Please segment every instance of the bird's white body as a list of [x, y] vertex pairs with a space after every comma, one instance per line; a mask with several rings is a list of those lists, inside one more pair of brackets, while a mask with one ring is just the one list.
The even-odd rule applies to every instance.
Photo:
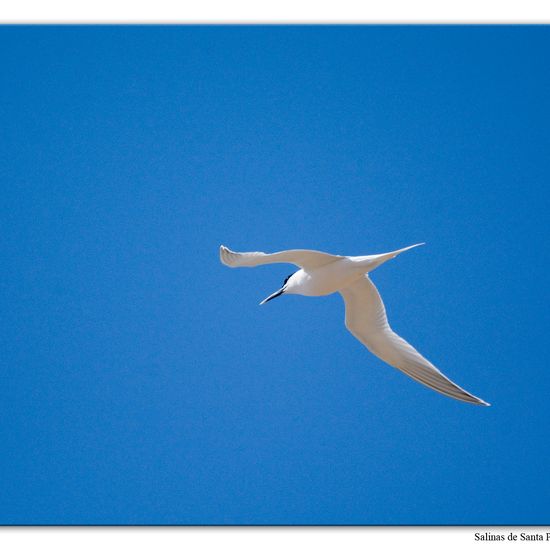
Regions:
[[301, 269], [291, 276], [286, 285], [285, 293], [292, 294], [297, 294], [307, 296], [324, 296], [334, 293], [363, 277], [362, 268], [349, 258], [342, 259], [313, 269]]
[[384, 262], [409, 249], [419, 245], [415, 245], [391, 253], [366, 256], [351, 256], [335, 257], [335, 260], [319, 266], [302, 268], [290, 277], [285, 286], [285, 293], [309, 296], [323, 296], [338, 292], [342, 289], [363, 278], [365, 274], [373, 270]]
[[266, 298], [261, 304], [283, 294], [295, 294], [307, 296], [323, 296], [338, 292], [343, 296], [346, 307], [345, 323], [348, 330], [374, 354], [387, 363], [399, 369], [416, 380], [443, 394], [456, 399], [476, 404], [488, 405], [488, 403], [473, 395], [451, 381], [409, 344], [392, 331], [388, 323], [384, 305], [376, 288], [367, 275], [383, 263], [403, 252], [420, 245], [413, 245], [390, 253], [365, 256], [339, 256], [311, 250], [291, 250], [268, 254], [260, 252], [236, 253], [223, 246], [220, 247], [220, 260], [229, 267], [253, 267], [264, 264], [279, 263], [292, 263], [301, 268], [285, 280], [281, 289]]

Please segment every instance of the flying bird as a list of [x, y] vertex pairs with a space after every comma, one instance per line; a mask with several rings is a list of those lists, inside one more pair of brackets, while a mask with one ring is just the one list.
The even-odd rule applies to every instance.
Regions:
[[230, 267], [255, 267], [259, 265], [278, 263], [290, 263], [301, 268], [285, 279], [281, 288], [263, 300], [260, 305], [284, 294], [296, 294], [306, 296], [323, 296], [338, 292], [342, 295], [345, 305], [345, 324], [348, 330], [374, 354], [383, 361], [400, 370], [415, 380], [444, 395], [462, 401], [474, 404], [489, 406], [489, 404], [455, 384], [407, 342], [393, 331], [389, 325], [384, 304], [377, 289], [367, 274], [387, 261], [404, 252], [425, 243], [420, 243], [388, 253], [363, 256], [340, 256], [312, 250], [289, 250], [268, 254], [261, 252], [234, 252], [222, 245], [220, 249], [220, 261]]

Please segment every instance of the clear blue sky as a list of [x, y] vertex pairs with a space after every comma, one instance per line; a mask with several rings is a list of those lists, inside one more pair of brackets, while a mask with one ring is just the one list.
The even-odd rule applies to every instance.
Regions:
[[[0, 28], [1, 240], [0, 523], [201, 524], [471, 524], [548, 523], [550, 519], [550, 371], [548, 365], [548, 229], [550, 157], [550, 29], [546, 27], [42, 27]], [[423, 241], [428, 244], [384, 265], [372, 275], [386, 303], [392, 326], [457, 383], [494, 405], [487, 409], [444, 398], [380, 362], [345, 330], [340, 295], [316, 299], [290, 296], [257, 306], [295, 268], [284, 265], [232, 271], [219, 263], [218, 248], [222, 243], [236, 250], [318, 249], [341, 254], [375, 254]]]

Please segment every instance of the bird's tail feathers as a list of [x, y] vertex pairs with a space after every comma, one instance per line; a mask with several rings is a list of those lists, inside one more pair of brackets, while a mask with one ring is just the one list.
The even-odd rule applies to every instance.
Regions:
[[361, 265], [365, 264], [365, 267], [368, 267], [368, 271], [371, 271], [378, 267], [387, 261], [392, 259], [402, 253], [411, 249], [426, 244], [424, 243], [419, 243], [407, 247], [390, 252], [386, 253], [367, 256], [357, 258]]

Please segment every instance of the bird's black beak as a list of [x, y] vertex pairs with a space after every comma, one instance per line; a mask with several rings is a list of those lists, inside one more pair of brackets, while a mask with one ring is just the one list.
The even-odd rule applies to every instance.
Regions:
[[283, 294], [284, 290], [284, 288], [282, 288], [277, 291], [269, 296], [261, 302], [260, 303], [259, 305], [262, 305], [271, 300]]

